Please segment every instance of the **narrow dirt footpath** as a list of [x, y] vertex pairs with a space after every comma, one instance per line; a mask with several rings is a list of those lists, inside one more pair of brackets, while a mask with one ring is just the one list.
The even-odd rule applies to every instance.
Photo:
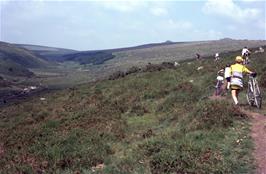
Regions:
[[[265, 116], [261, 114], [249, 111], [242, 108], [241, 107], [241, 111], [246, 114], [251, 118], [251, 125], [252, 123], [251, 132], [251, 136], [254, 142], [255, 148], [253, 154], [253, 155], [255, 159], [256, 166], [257, 166], [255, 174], [266, 174], [266, 116]], [[223, 100], [227, 99], [224, 97], [218, 96], [212, 95], [214, 96], [210, 96], [209, 99], [214, 100]]]
[[244, 110], [242, 111], [252, 118], [251, 124], [252, 123], [251, 131], [251, 135], [254, 141], [255, 147], [254, 154], [253, 154], [256, 161], [257, 168], [256, 170], [256, 174], [266, 174], [266, 116], [256, 113]]

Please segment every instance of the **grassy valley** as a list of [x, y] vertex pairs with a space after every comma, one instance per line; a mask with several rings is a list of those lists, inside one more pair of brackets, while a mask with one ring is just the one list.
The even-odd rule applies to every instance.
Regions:
[[[216, 72], [227, 63], [233, 63], [235, 57], [240, 51], [222, 54], [223, 59], [217, 63], [211, 58], [195, 61], [190, 60], [180, 61], [180, 65], [173, 69], [166, 68], [129, 74], [114, 80], [104, 80], [88, 84], [79, 85], [71, 88], [42, 95], [45, 100], [41, 100], [37, 97], [16, 105], [8, 106], [1, 109], [0, 114], [0, 137], [2, 141], [0, 145], [0, 173], [14, 173], [18, 172], [25, 173], [106, 173], [110, 174], [139, 173], [151, 174], [172, 173], [254, 173], [255, 166], [252, 155], [253, 146], [250, 135], [250, 126], [248, 116], [232, 105], [230, 96], [225, 97], [229, 100], [210, 100], [209, 96], [213, 94], [216, 76]], [[251, 56], [252, 63], [248, 67], [258, 72], [258, 79], [264, 92], [266, 85], [265, 81], [266, 77], [265, 70], [266, 57], [265, 53], [259, 53]], [[241, 102], [247, 109], [252, 109], [246, 104], [244, 91], [240, 96]], [[265, 104], [260, 112], [266, 114]], [[200, 66], [204, 67], [198, 70]]]
[[0, 104], [11, 99], [16, 99], [17, 94], [23, 94], [25, 88], [29, 88], [29, 86], [37, 86], [38, 89], [60, 89], [108, 78], [112, 74], [118, 74], [122, 75], [127, 71], [136, 71], [133, 69], [145, 69], [148, 64], [159, 64], [163, 62], [170, 62], [196, 58], [194, 53], [200, 53], [204, 58], [211, 56], [216, 52], [223, 54], [235, 50], [240, 50], [243, 46], [254, 47], [265, 45], [265, 41], [236, 40], [228, 39], [221, 39], [223, 40], [212, 41], [190, 42], [171, 42], [171, 41], [160, 43], [149, 44], [133, 47], [93, 51], [79, 51], [68, 49], [50, 47], [44, 46], [20, 44], [12, 44], [1, 42], [0, 54], [0, 76], [6, 80], [9, 85], [1, 86], [0, 88], [2, 99]]
[[[163, 62], [169, 62], [191, 59], [189, 60], [195, 59], [195, 53], [199, 53], [204, 57], [212, 57], [217, 52], [224, 54], [227, 52], [237, 51], [245, 46], [252, 47], [257, 47], [266, 44], [265, 41], [234, 40], [231, 39], [224, 39], [216, 41], [192, 42], [167, 42], [155, 44], [149, 44], [133, 47], [116, 49], [92, 51], [80, 51], [66, 50], [68, 51], [55, 48], [53, 49], [49, 47], [49, 51], [43, 48], [35, 48], [31, 47], [31, 51], [38, 50], [42, 55], [47, 54], [46, 59], [52, 60], [53, 56], [49, 58], [49, 54], [56, 54], [60, 55], [60, 60], [56, 59], [54, 60], [58, 60], [57, 66], [43, 69], [31, 69], [35, 73], [41, 76], [37, 79], [38, 83], [44, 84], [48, 86], [59, 87], [69, 87], [78, 84], [95, 81], [106, 78], [117, 71], [127, 71], [133, 66], [140, 68], [145, 68], [149, 63], [154, 64], [159, 64]], [[48, 75], [52, 73], [52, 77]]]

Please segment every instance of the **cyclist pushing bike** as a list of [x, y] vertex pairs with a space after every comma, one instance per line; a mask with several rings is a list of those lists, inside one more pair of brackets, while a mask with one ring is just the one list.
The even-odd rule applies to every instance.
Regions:
[[217, 79], [216, 77], [217, 81], [215, 88], [216, 88], [215, 93], [216, 96], [224, 94], [223, 93], [223, 87], [222, 87], [224, 83], [224, 69], [222, 69], [218, 71], [217, 74]]
[[243, 60], [243, 64], [248, 64], [249, 62], [249, 56], [251, 53], [251, 51], [246, 47], [245, 46], [242, 50], [242, 55], [244, 62]]
[[237, 56], [235, 60], [236, 63], [230, 66], [231, 72], [231, 80], [230, 84], [231, 90], [231, 94], [235, 105], [238, 105], [238, 97], [240, 90], [244, 89], [243, 88], [243, 75], [245, 74], [249, 74], [255, 77], [256, 75], [256, 73], [251, 71], [243, 65], [244, 60], [241, 56]]

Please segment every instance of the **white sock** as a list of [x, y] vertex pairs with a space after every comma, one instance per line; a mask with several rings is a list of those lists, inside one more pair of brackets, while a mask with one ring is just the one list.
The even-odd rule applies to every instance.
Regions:
[[236, 106], [238, 104], [238, 100], [236, 96], [232, 96], [233, 99]]
[[228, 82], [227, 85], [227, 89], [231, 88], [230, 87], [230, 82]]

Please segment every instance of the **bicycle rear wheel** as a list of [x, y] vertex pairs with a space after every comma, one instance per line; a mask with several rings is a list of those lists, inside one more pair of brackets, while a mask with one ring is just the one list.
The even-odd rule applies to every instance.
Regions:
[[262, 97], [260, 91], [260, 90], [257, 83], [254, 83], [254, 104], [255, 104], [257, 108], [261, 108], [262, 101]]
[[254, 93], [253, 92], [251, 83], [248, 83], [248, 86], [246, 95], [248, 103], [250, 106], [254, 106]]
[[215, 95], [217, 96], [221, 94], [222, 90], [222, 82], [220, 81], [218, 81], [216, 85]]

